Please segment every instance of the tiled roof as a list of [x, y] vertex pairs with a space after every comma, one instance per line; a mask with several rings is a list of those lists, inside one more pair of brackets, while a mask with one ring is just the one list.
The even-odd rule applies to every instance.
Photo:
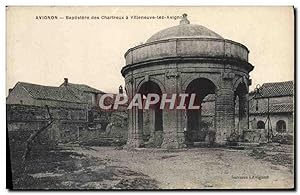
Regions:
[[18, 85], [22, 87], [35, 99], [49, 100], [60, 101], [68, 102], [81, 103], [81, 102], [73, 93], [68, 90], [64, 88], [50, 86], [46, 86], [28, 83], [20, 82], [19, 81], [17, 85]]
[[293, 104], [280, 104], [276, 105], [272, 105], [270, 108], [270, 112], [273, 113], [288, 112], [293, 112]]
[[[100, 94], [104, 94], [104, 92], [89, 86], [84, 84], [80, 84], [68, 83], [67, 86], [73, 87], [80, 91], [84, 92], [88, 92]], [[65, 84], [60, 85], [62, 86]]]
[[[269, 113], [284, 113], [293, 112], [294, 110], [293, 104], [285, 103], [286, 104], [282, 103], [284, 104], [270, 104], [269, 107]], [[268, 112], [268, 108], [267, 105], [263, 105], [265, 106], [260, 106], [259, 110], [257, 111], [255, 107], [255, 106], [250, 107], [250, 113], [253, 114], [266, 114]]]
[[[286, 81], [284, 82], [265, 83], [259, 88], [259, 92], [256, 96], [257, 98], [272, 97], [289, 96], [293, 96], [294, 86], [293, 81]], [[253, 93], [252, 91], [251, 95]]]

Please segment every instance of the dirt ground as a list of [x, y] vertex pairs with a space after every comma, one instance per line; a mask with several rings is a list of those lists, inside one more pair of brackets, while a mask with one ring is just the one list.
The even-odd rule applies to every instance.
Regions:
[[[237, 150], [209, 148], [199, 148], [180, 150], [175, 150], [171, 151], [155, 149], [144, 149], [128, 151], [105, 147], [93, 147], [94, 150], [89, 150], [77, 148], [75, 152], [97, 158], [104, 162], [113, 166], [126, 167], [133, 171], [146, 175], [157, 182], [157, 187], [165, 189], [186, 189], [227, 188], [293, 188], [293, 169], [290, 162], [278, 163], [277, 159], [271, 157], [278, 156], [279, 151], [269, 146], [269, 150], [261, 155], [260, 148], [256, 148], [253, 150]], [[291, 147], [287, 146], [286, 148], [281, 147], [285, 154]]]
[[190, 189], [257, 188], [293, 188], [293, 155], [292, 146], [284, 145], [279, 146], [267, 145], [269, 146], [258, 147], [242, 150], [219, 148], [195, 148], [175, 150], [153, 149], [146, 149], [124, 150], [114, 147], [65, 147], [60, 150], [52, 150], [37, 162], [37, 156], [32, 156], [31, 161], [27, 162], [27, 166], [24, 173], [18, 175], [14, 182], [14, 188], [19, 189]]

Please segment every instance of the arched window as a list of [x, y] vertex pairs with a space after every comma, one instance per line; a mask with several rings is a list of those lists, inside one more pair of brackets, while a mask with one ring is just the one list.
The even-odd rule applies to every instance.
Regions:
[[276, 124], [276, 128], [277, 132], [285, 132], [286, 130], [286, 125], [285, 121], [281, 120], [279, 120]]
[[265, 129], [265, 123], [262, 121], [258, 121], [257, 124], [257, 129]]

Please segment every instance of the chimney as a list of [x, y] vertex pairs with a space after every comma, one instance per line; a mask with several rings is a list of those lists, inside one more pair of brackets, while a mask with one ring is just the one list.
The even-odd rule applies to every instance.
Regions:
[[68, 78], [64, 78], [64, 86], [67, 86], [68, 84]]
[[123, 88], [121, 84], [119, 87], [119, 94], [123, 94]]
[[9, 95], [11, 93], [12, 89], [13, 88], [9, 88]]

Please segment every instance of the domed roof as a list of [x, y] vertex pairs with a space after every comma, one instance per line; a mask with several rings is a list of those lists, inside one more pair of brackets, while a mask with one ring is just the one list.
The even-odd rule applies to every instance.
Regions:
[[183, 17], [179, 25], [168, 28], [160, 31], [156, 33], [147, 40], [147, 43], [151, 42], [173, 38], [213, 38], [224, 39], [221, 36], [209, 29], [203, 26], [194, 24], [190, 24], [186, 14], [183, 14]]

